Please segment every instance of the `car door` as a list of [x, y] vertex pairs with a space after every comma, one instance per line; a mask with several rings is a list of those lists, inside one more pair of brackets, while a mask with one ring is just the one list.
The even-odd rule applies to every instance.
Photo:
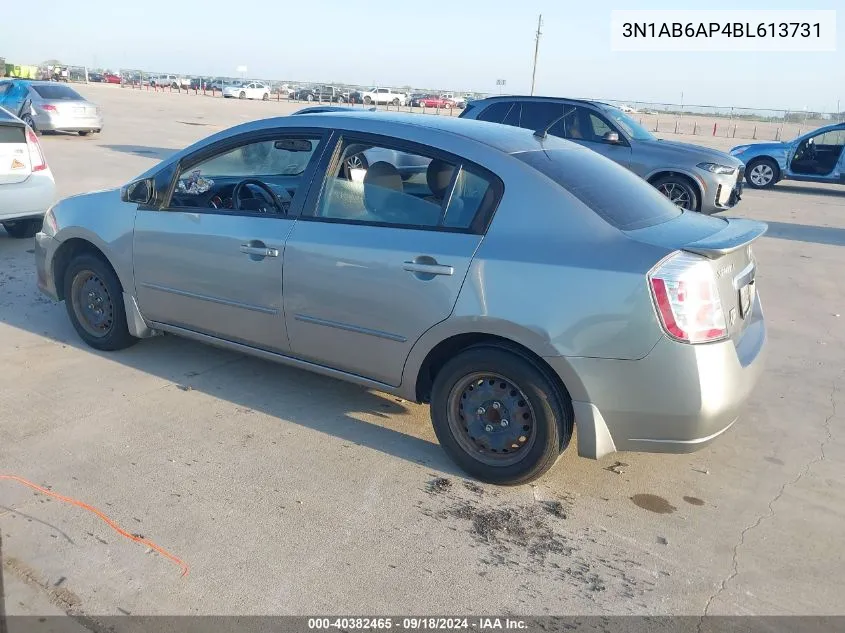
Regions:
[[841, 173], [839, 167], [845, 145], [845, 128], [826, 128], [807, 135], [793, 143], [787, 155], [787, 176], [799, 180], [818, 182], [839, 182]]
[[5, 94], [3, 102], [0, 105], [13, 114], [17, 116], [21, 114], [21, 110], [24, 104], [28, 100], [29, 85], [21, 81], [12, 81], [8, 90]]
[[[391, 385], [398, 385], [410, 349], [424, 332], [451, 314], [470, 264], [501, 193], [501, 181], [481, 168], [434, 148], [373, 136], [343, 133], [334, 150], [324, 153], [325, 175], [319, 188], [315, 182], [303, 213], [285, 244], [284, 306], [292, 353], [299, 358]], [[349, 159], [367, 148], [383, 156], [412, 154], [439, 161], [432, 168], [439, 191], [430, 190], [425, 170], [404, 180], [396, 166], [383, 159], [362, 168], [349, 169]]]
[[[286, 128], [245, 134], [219, 142], [185, 158], [178, 166], [176, 180], [157, 184], [162, 204], [137, 209], [133, 242], [136, 297], [142, 312], [148, 320], [281, 353], [289, 348], [282, 311], [282, 280], [284, 243], [308, 189], [324, 140], [323, 131]], [[254, 179], [291, 203], [278, 208], [258, 185], [244, 185], [235, 201], [235, 186], [245, 179]]]

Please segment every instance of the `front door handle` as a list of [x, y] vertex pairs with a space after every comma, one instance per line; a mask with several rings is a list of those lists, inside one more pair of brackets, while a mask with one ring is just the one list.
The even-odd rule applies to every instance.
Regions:
[[249, 243], [240, 245], [240, 252], [251, 256], [268, 257], [279, 257], [279, 251], [274, 248], [269, 248], [264, 245], [258, 245], [255, 243]]
[[405, 271], [429, 275], [445, 275], [450, 276], [454, 274], [454, 269], [452, 266], [446, 265], [427, 263], [422, 263], [411, 261], [407, 261], [403, 263], [403, 268]]

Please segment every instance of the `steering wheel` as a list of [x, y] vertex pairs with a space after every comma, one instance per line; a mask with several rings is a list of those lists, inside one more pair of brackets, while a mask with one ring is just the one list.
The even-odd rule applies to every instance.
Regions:
[[256, 186], [268, 195], [273, 206], [282, 213], [286, 213], [292, 199], [287, 191], [283, 194], [284, 200], [265, 183], [261, 180], [249, 178], [242, 180], [236, 184], [233, 190], [232, 197], [232, 203], [235, 210], [242, 210], [241, 203], [241, 195], [245, 188], [249, 186]]

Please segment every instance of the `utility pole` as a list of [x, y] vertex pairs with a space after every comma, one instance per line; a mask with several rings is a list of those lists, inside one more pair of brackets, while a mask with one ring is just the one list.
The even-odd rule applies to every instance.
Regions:
[[535, 36], [535, 48], [533, 68], [532, 75], [531, 90], [530, 94], [533, 96], [534, 92], [536, 72], [539, 44], [540, 38], [542, 34], [541, 30], [542, 24], [542, 14], [540, 14], [538, 21], [538, 25], [537, 30]]

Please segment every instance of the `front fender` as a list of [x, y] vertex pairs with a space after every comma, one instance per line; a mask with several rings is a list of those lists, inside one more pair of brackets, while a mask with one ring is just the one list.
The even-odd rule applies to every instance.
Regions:
[[134, 280], [132, 260], [133, 246], [133, 230], [136, 205], [122, 202], [117, 189], [113, 189], [85, 194], [65, 199], [54, 205], [52, 211], [56, 227], [53, 237], [62, 244], [74, 239], [79, 239], [90, 243], [102, 252], [114, 269], [126, 293], [134, 294]]

